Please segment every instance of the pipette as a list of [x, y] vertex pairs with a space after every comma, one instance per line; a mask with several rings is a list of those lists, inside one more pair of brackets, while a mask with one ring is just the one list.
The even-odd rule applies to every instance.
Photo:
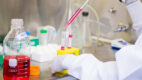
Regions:
[[81, 6], [82, 7], [78, 9], [75, 13], [66, 24], [65, 29], [68, 28], [68, 27], [76, 18], [82, 11], [85, 6], [89, 1], [90, 0], [86, 0], [85, 3]]

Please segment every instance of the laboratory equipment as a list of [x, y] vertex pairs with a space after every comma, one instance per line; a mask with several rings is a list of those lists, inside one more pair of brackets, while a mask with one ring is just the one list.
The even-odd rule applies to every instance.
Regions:
[[43, 29], [41, 31], [40, 29], [39, 41], [40, 45], [47, 45], [49, 43], [47, 42], [48, 36], [47, 38], [48, 34], [47, 30]]
[[[82, 49], [82, 34], [80, 22], [77, 21], [78, 19], [76, 21], [72, 23], [72, 28], [71, 26], [72, 31], [71, 32], [67, 31], [66, 30], [67, 38], [67, 43], [69, 43], [68, 40], [70, 33], [72, 36], [72, 47], [76, 47], [77, 48]], [[69, 45], [67, 44], [66, 44], [67, 46]]]
[[72, 36], [73, 35], [69, 34], [68, 39], [68, 48], [72, 48]]
[[66, 48], [63, 50], [57, 50], [57, 55], [64, 55], [73, 54], [77, 56], [79, 56], [79, 49], [77, 48], [71, 47], [73, 48]]
[[118, 24], [118, 29], [114, 31], [117, 32], [123, 32], [128, 31], [130, 27], [128, 26], [130, 25], [124, 24], [121, 22]]
[[[67, 34], [67, 37], [69, 35], [70, 36], [70, 33], [73, 33], [75, 39], [76, 38], [75, 40], [73, 41], [73, 43], [76, 43], [76, 45], [75, 46], [73, 45], [74, 47], [77, 47], [81, 49], [80, 44], [79, 44], [79, 46], [76, 46], [76, 45], [78, 45], [77, 43], [79, 43], [80, 41], [77, 40], [77, 38], [79, 38], [80, 37], [80, 34], [79, 33], [80, 33], [79, 30], [77, 29], [79, 26], [77, 26], [76, 28], [72, 29], [72, 27], [69, 25], [72, 24], [73, 22], [76, 18], [82, 12], [83, 8], [86, 6], [87, 3], [89, 2], [89, 0], [86, 0], [85, 3], [81, 6], [81, 8], [78, 9], [74, 14], [67, 22], [64, 29], [66, 30], [67, 29], [67, 33], [66, 34]], [[70, 16], [71, 12], [69, 8], [69, 16]], [[75, 27], [76, 25], [71, 25]], [[73, 31], [77, 31], [77, 33]], [[70, 26], [69, 29], [68, 26]], [[72, 39], [72, 38], [69, 38], [69, 39]], [[70, 44], [70, 42], [68, 42]], [[74, 30], [74, 29], [76, 29]], [[76, 41], [74, 42], [74, 41]], [[70, 7], [69, 7], [70, 8]], [[71, 28], [70, 28], [71, 27]], [[68, 28], [68, 29], [67, 28]], [[79, 34], [79, 35], [78, 35]], [[71, 41], [72, 42], [72, 41]], [[71, 44], [72, 45], [72, 44]]]
[[40, 40], [41, 32], [41, 30], [46, 30], [47, 31], [46, 40], [47, 38], [47, 43], [55, 43], [55, 39], [57, 34], [56, 30], [53, 26], [47, 25], [48, 26], [44, 26], [37, 28], [37, 36]]
[[[44, 62], [51, 61], [54, 57], [58, 56], [56, 54], [56, 49], [57, 51], [60, 47], [61, 46], [54, 43], [54, 42], [56, 35], [56, 30], [53, 26], [47, 25], [48, 26], [44, 26], [37, 28], [37, 36], [39, 40], [39, 44], [41, 45], [37, 46], [33, 46], [32, 49], [32, 60], [39, 62]], [[38, 42], [38, 41], [34, 39], [33, 41], [32, 39], [33, 44]]]
[[45, 62], [52, 61], [57, 55], [56, 56], [57, 52], [56, 52], [59, 48], [60, 50], [60, 45], [54, 44], [48, 44], [46, 45], [40, 45], [35, 47], [34, 45], [32, 48], [32, 60], [38, 62]]
[[47, 38], [48, 43], [54, 43], [57, 33], [55, 28], [52, 26], [49, 25], [44, 28], [48, 31], [48, 40]]
[[[66, 36], [65, 46], [69, 45], [67, 44], [68, 42], [68, 37], [70, 34], [70, 32], [73, 36], [72, 37], [72, 46], [77, 48], [82, 49], [82, 43], [81, 38], [82, 40], [82, 35], [80, 25], [78, 20], [74, 21], [76, 18], [80, 13], [85, 6], [88, 2], [90, 0], [86, 0], [86, 1], [81, 7], [81, 9], [80, 7], [70, 19], [71, 14], [71, 10], [70, 12], [71, 9], [68, 9], [67, 8], [65, 17], [68, 16], [70, 17], [65, 19], [66, 20], [68, 20], [66, 24], [67, 25], [61, 25], [61, 26], [58, 31], [58, 34], [57, 39], [56, 39], [58, 44], [60, 44], [61, 39], [62, 37], [61, 36], [63, 31], [67, 32], [66, 33], [65, 32]], [[70, 4], [72, 3], [68, 4], [68, 5], [72, 5]], [[67, 13], [69, 10], [69, 14]], [[77, 6], [76, 6], [77, 8], [79, 7]], [[64, 24], [64, 23], [62, 20], [63, 24]], [[67, 1], [69, 0], [65, 0]], [[71, 8], [70, 6], [69, 8]]]
[[[79, 49], [77, 48], [71, 47], [67, 47], [69, 48], [65, 48], [64, 50], [59, 49], [58, 51], [57, 49], [57, 56], [62, 55], [68, 55], [73, 54], [77, 56], [79, 56]], [[64, 71], [54, 73], [54, 76], [58, 77], [62, 77], [68, 74], [68, 70], [62, 70]]]
[[18, 79], [23, 80], [29, 80], [29, 76], [30, 70], [29, 72], [30, 67], [29, 69], [30, 62], [30, 58], [29, 57], [21, 56], [15, 56], [17, 57], [13, 56], [15, 57], [9, 56], [8, 56], [4, 58], [4, 65], [3, 63], [4, 67], [4, 77], [3, 75], [4, 79], [5, 80], [20, 80]]
[[[68, 45], [66, 49], [64, 45], [66, 38], [65, 40], [65, 35], [66, 35], [64, 31], [63, 34], [61, 44], [62, 44], [61, 49], [57, 50], [57, 57], [59, 55], [63, 55], [76, 54], [74, 55], [79, 56], [79, 49], [77, 48], [72, 47], [72, 34], [69, 34], [68, 37]], [[64, 71], [54, 73], [54, 76], [61, 77], [62, 77], [68, 74], [68, 70], [62, 70]]]
[[66, 32], [62, 32], [61, 45], [61, 50], [64, 50], [66, 45]]
[[40, 66], [36, 66], [32, 65], [31, 67], [30, 65], [30, 75], [33, 76], [40, 76]]
[[91, 47], [92, 43], [91, 33], [89, 23], [88, 25], [88, 20], [89, 12], [84, 12], [82, 13], [83, 19], [82, 32], [83, 36], [82, 34], [83, 38], [82, 36], [83, 40], [82, 38], [83, 42], [83, 47]]
[[40, 38], [41, 32], [41, 30], [46, 30], [47, 32], [47, 30], [45, 26], [42, 26], [37, 28], [37, 32], [36, 37], [39, 38]]
[[11, 24], [11, 28], [10, 32], [9, 32], [4, 40], [3, 45], [4, 45], [3, 49], [4, 53], [2, 54], [4, 54], [3, 73], [4, 80], [29, 80], [30, 70], [30, 55], [31, 57], [30, 50], [30, 42], [28, 37], [29, 33], [30, 32], [25, 32], [24, 30], [23, 23], [23, 19], [12, 19]]
[[70, 19], [71, 20], [67, 21], [65, 28], [65, 29], [68, 28], [68, 27], [76, 18], [82, 11], [83, 9], [89, 1], [90, 0], [86, 0], [86, 2], [81, 6], [82, 7], [78, 9], [75, 13]]
[[38, 46], [39, 44], [39, 39], [37, 38], [32, 38], [31, 40], [30, 38], [31, 46]]
[[30, 35], [30, 33], [28, 32], [23, 32], [21, 33], [15, 37], [19, 40], [24, 40], [25, 38], [26, 37]]
[[117, 51], [124, 47], [129, 46], [127, 45], [131, 45], [131, 44], [122, 39], [115, 39], [117, 40], [112, 40], [111, 45], [111, 46], [113, 50], [117, 50]]

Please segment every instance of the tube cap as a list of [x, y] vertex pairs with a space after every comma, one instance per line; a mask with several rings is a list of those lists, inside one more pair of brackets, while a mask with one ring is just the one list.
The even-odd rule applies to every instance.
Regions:
[[83, 17], [84, 16], [88, 16], [89, 14], [89, 12], [82, 12]]
[[47, 30], [42, 29], [40, 32], [40, 33], [45, 34], [47, 33]]

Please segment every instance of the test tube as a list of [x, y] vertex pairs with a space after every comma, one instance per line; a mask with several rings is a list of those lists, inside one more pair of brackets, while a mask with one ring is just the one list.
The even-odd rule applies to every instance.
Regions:
[[68, 48], [72, 48], [72, 34], [69, 34], [68, 39]]
[[65, 48], [66, 36], [66, 32], [62, 32], [62, 36], [61, 43], [61, 50], [64, 50]]

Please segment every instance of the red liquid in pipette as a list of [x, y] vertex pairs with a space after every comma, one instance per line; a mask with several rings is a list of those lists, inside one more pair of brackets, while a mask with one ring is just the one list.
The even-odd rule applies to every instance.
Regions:
[[78, 9], [75, 13], [67, 23], [65, 27], [65, 29], [75, 20], [77, 16], [81, 13], [82, 9]]
[[[30, 70], [30, 58], [26, 56], [14, 56], [16, 57], [10, 56], [6, 56], [4, 59], [4, 66], [3, 64], [4, 68], [3, 66], [4, 70], [3, 68], [3, 74], [4, 80], [29, 80]], [[12, 59], [16, 59], [17, 61], [17, 66], [13, 68], [9, 66], [9, 60]]]

